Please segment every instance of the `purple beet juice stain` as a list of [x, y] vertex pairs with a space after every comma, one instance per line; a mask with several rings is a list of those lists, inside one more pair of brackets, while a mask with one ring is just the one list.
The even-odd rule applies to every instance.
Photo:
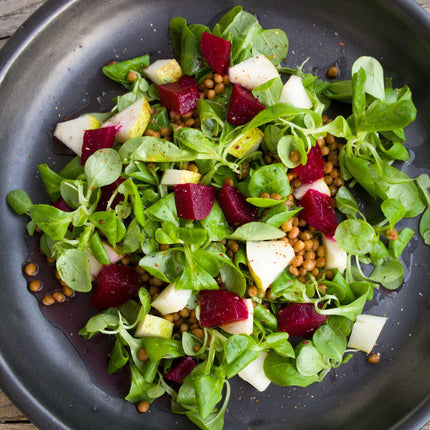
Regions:
[[114, 342], [114, 337], [99, 334], [88, 340], [79, 335], [79, 331], [86, 323], [90, 317], [100, 312], [90, 305], [91, 293], [76, 293], [62, 303], [55, 303], [49, 307], [42, 304], [42, 299], [45, 295], [61, 290], [60, 282], [55, 275], [55, 263], [48, 263], [45, 256], [39, 251], [39, 235], [27, 238], [29, 253], [28, 262], [33, 262], [39, 267], [38, 275], [32, 277], [24, 276], [28, 282], [36, 278], [42, 282], [42, 288], [39, 292], [33, 293], [38, 300], [43, 316], [55, 327], [61, 330], [73, 346], [87, 367], [89, 376], [94, 384], [109, 395], [122, 398], [126, 396], [129, 390], [130, 376], [127, 368], [113, 374], [107, 373], [107, 366]]

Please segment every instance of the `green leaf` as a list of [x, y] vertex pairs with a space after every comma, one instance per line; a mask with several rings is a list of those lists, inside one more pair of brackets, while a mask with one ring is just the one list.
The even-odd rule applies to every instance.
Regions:
[[326, 357], [340, 363], [346, 348], [347, 343], [346, 336], [340, 331], [336, 328], [328, 324], [324, 324], [318, 328], [313, 335], [312, 340], [315, 346], [320, 353]]
[[280, 95], [282, 90], [283, 86], [282, 80], [278, 77], [277, 77], [268, 81], [252, 90], [253, 96], [258, 99], [258, 101], [262, 103], [267, 106], [270, 106], [279, 102]]
[[251, 241], [269, 240], [278, 239], [284, 237], [285, 233], [273, 226], [265, 223], [259, 222], [252, 222], [243, 225], [237, 228], [228, 238], [231, 239], [243, 241]]
[[397, 260], [390, 260], [378, 265], [377, 265], [369, 276], [369, 279], [379, 283], [386, 288], [392, 290], [396, 289], [402, 284], [403, 280], [404, 272], [404, 268], [401, 262]]
[[127, 79], [127, 75], [129, 71], [134, 71], [142, 75], [144, 69], [149, 66], [150, 62], [149, 55], [144, 55], [142, 56], [127, 60], [110, 64], [102, 68], [104, 75], [111, 79], [124, 85], [128, 88], [130, 85], [130, 83]]
[[22, 215], [28, 212], [33, 203], [27, 193], [23, 190], [19, 189], [15, 189], [7, 194], [6, 199], [9, 205], [18, 215]]
[[264, 30], [258, 33], [254, 40], [252, 51], [253, 51], [253, 55], [257, 55], [259, 53], [264, 55], [270, 59], [274, 65], [280, 64], [287, 55], [289, 46], [288, 38], [284, 31], [279, 29], [267, 29], [269, 30]]
[[100, 212], [95, 212], [89, 217], [89, 221], [103, 233], [106, 237], [108, 241], [111, 245], [114, 245], [121, 240], [118, 238], [118, 227], [117, 218], [115, 212], [111, 211], [107, 212], [105, 211], [98, 211]]
[[181, 357], [184, 356], [184, 350], [183, 352], [181, 341], [174, 339], [170, 339], [155, 337], [145, 337], [143, 340], [145, 348], [149, 358], [152, 362], [156, 362], [162, 359]]
[[38, 205], [32, 205], [29, 210], [32, 218], [40, 228], [43, 231], [53, 240], [59, 240], [63, 239], [67, 231], [72, 218], [72, 213], [62, 211], [52, 206], [40, 204]]
[[144, 256], [139, 262], [139, 266], [147, 271], [155, 277], [165, 282], [171, 283], [181, 274], [184, 267], [182, 263], [178, 261], [178, 255], [183, 253], [177, 249], [173, 248], [165, 251], [155, 253]]
[[45, 186], [45, 188], [49, 195], [52, 201], [57, 200], [60, 196], [60, 185], [64, 178], [55, 172], [50, 169], [47, 164], [40, 164], [38, 167], [40, 173]]
[[350, 219], [344, 221], [338, 225], [335, 235], [335, 239], [346, 252], [356, 255], [362, 255], [370, 252], [373, 247], [376, 237], [374, 229], [366, 221], [355, 219]]
[[122, 163], [118, 152], [110, 148], [106, 148], [97, 151], [88, 158], [84, 168], [88, 183], [90, 187], [100, 187], [109, 185], [117, 180], [121, 174], [122, 168]]
[[252, 197], [259, 197], [263, 192], [271, 195], [273, 193], [279, 194], [283, 200], [291, 193], [290, 187], [286, 172], [285, 166], [280, 163], [263, 166], [253, 173], [249, 182], [248, 189], [249, 192]]
[[311, 341], [302, 341], [296, 348], [296, 367], [299, 373], [306, 377], [311, 377], [317, 374], [322, 370], [329, 367], [323, 359], [323, 357], [319, 351], [315, 347]]
[[220, 241], [227, 237], [230, 233], [229, 227], [224, 217], [222, 210], [217, 201], [215, 201], [211, 210], [208, 216], [204, 219], [197, 222], [202, 228], [206, 229], [208, 236], [208, 240], [212, 242], [216, 241]]
[[[397, 239], [389, 241], [389, 250], [392, 255], [395, 259], [398, 259], [409, 242], [414, 235], [414, 231], [409, 228], [403, 228], [398, 234]], [[429, 242], [425, 244], [430, 244], [430, 242]], [[430, 224], [429, 229], [430, 231]]]
[[56, 261], [56, 268], [62, 280], [72, 289], [79, 292], [89, 292], [92, 288], [91, 281], [89, 273], [88, 258], [86, 253], [79, 249], [65, 249], [60, 255]]
[[383, 101], [385, 99], [384, 80], [384, 75], [383, 69], [381, 65], [375, 58], [366, 56], [362, 56], [353, 63], [351, 72], [353, 76], [361, 69], [365, 72], [365, 79], [364, 92], [378, 99]]
[[306, 387], [315, 382], [319, 382], [319, 379], [317, 375], [305, 376], [298, 372], [293, 360], [291, 358], [283, 357], [275, 352], [270, 352], [264, 362], [264, 372], [269, 379], [276, 384], [282, 386], [295, 386]]

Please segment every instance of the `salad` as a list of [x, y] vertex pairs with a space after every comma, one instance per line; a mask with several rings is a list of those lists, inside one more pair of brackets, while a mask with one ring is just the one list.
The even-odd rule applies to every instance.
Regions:
[[[154, 400], [168, 393], [174, 413], [183, 414], [202, 429], [222, 429], [230, 395], [229, 379], [237, 375], [262, 392], [271, 384], [305, 387], [321, 380], [332, 370], [350, 359], [357, 349], [368, 353], [372, 364], [380, 359], [372, 350], [387, 318], [362, 313], [377, 287], [395, 290], [403, 284], [404, 268], [399, 258], [414, 234], [412, 229], [397, 227], [402, 219], [422, 215], [418, 229], [425, 243], [430, 244], [430, 179], [427, 175], [411, 178], [394, 166], [409, 159], [404, 128], [415, 119], [416, 112], [409, 87], [393, 88], [376, 58], [360, 57], [352, 65], [350, 81], [335, 81], [336, 69], [330, 68], [327, 81], [304, 72], [304, 63], [293, 69], [281, 65], [288, 53], [288, 37], [281, 29], [263, 29], [255, 16], [236, 5], [212, 28], [177, 17], [170, 21], [170, 38], [177, 58], [153, 60], [147, 55], [105, 65], [102, 73], [125, 88], [108, 113], [90, 113], [58, 123], [53, 134], [77, 155], [57, 174], [46, 163], [38, 167], [52, 204], [35, 204], [24, 190], [11, 190], [6, 199], [18, 215], [28, 215], [27, 233], [40, 235], [40, 250], [54, 263], [63, 287], [62, 292], [43, 296], [43, 306], [73, 299], [74, 294], [90, 294], [95, 313], [79, 333], [86, 338], [107, 335], [115, 339], [107, 368], [110, 374], [127, 367], [130, 373], [130, 389], [125, 400], [136, 404], [139, 412], [146, 412]], [[333, 100], [351, 106], [351, 115], [331, 118], [326, 114]], [[25, 266], [32, 292], [41, 287], [34, 264]]]

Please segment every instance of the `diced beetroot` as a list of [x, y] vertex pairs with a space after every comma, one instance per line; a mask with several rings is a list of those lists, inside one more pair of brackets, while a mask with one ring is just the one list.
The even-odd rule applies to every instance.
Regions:
[[314, 228], [330, 237], [334, 236], [335, 231], [338, 224], [334, 208], [332, 204], [331, 197], [313, 189], [309, 189], [304, 195], [298, 204], [304, 208], [299, 212], [298, 216]]
[[322, 325], [326, 320], [326, 316], [318, 313], [316, 311], [313, 303], [298, 303], [294, 304], [288, 305], [281, 309], [277, 314], [278, 329], [282, 332], [287, 332], [290, 336], [305, 337], [310, 337], [316, 329]]
[[112, 148], [114, 143], [117, 130], [117, 126], [109, 126], [103, 128], [86, 130], [84, 133], [82, 151], [81, 161], [81, 165], [84, 165], [86, 161], [92, 154], [98, 150], [106, 148]]
[[56, 208], [65, 212], [72, 212], [74, 209], [69, 206], [62, 197], [58, 198], [52, 205], [53, 206]]
[[105, 309], [111, 307], [118, 307], [137, 295], [140, 285], [139, 275], [138, 274], [134, 267], [113, 264], [103, 266], [97, 277], [93, 287], [92, 294], [91, 305], [98, 309]]
[[[108, 203], [112, 195], [121, 183], [125, 181], [124, 177], [119, 177], [115, 182], [109, 185], [103, 186], [101, 189], [101, 194], [100, 199], [97, 205], [97, 211], [105, 211]], [[112, 203], [111, 206], [113, 209], [121, 200], [123, 195], [117, 194]]]
[[203, 56], [208, 64], [215, 72], [220, 74], [225, 75], [228, 71], [230, 64], [231, 42], [219, 37], [203, 31], [201, 39], [200, 46]]
[[228, 222], [231, 226], [237, 227], [250, 222], [254, 222], [258, 220], [258, 209], [254, 206], [247, 202], [245, 198], [240, 191], [232, 186], [225, 184], [220, 191], [218, 195], [218, 202]]
[[193, 358], [189, 356], [184, 358], [174, 367], [166, 374], [163, 376], [167, 379], [177, 383], [182, 384], [186, 376], [188, 376], [191, 372], [197, 365]]
[[242, 125], [249, 122], [252, 119], [261, 111], [265, 109], [265, 105], [261, 103], [247, 90], [239, 84], [234, 84], [227, 114], [227, 121], [234, 125]]
[[226, 290], [202, 290], [199, 292], [200, 304], [200, 323], [202, 327], [212, 327], [219, 326], [233, 322], [248, 319], [248, 310], [245, 301], [238, 295]]
[[206, 218], [212, 209], [215, 198], [215, 187], [198, 184], [187, 183], [185, 184], [178, 184], [174, 186], [174, 194], [177, 213], [180, 218], [195, 220], [200, 220]]
[[161, 105], [165, 107], [169, 110], [174, 111], [182, 115], [187, 113], [192, 110], [197, 106], [197, 102], [200, 96], [196, 80], [192, 77], [183, 75], [177, 82], [168, 83], [158, 86]]
[[301, 181], [303, 183], [311, 183], [319, 179], [324, 177], [324, 159], [320, 148], [318, 144], [316, 146], [312, 147], [307, 156], [307, 161], [306, 165], [299, 164], [298, 166], [294, 168], [294, 171]]

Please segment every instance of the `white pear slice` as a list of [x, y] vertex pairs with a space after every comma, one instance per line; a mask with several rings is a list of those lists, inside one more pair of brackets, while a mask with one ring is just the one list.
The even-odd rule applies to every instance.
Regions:
[[228, 152], [230, 154], [240, 159], [256, 151], [260, 145], [264, 137], [264, 133], [257, 127], [250, 130], [243, 135], [239, 136], [236, 140], [233, 141]]
[[[91, 279], [95, 279], [103, 266], [87, 249], [86, 253], [88, 257], [89, 269]], [[103, 242], [104, 247], [108, 256], [110, 263], [113, 264], [119, 261], [123, 257], [116, 253], [110, 246]]]
[[246, 305], [248, 310], [248, 317], [246, 320], [238, 321], [222, 325], [220, 328], [226, 332], [230, 334], [240, 334], [251, 335], [253, 332], [253, 318], [254, 310], [253, 303], [252, 299], [244, 299]]
[[325, 179], [319, 179], [309, 184], [304, 184], [296, 188], [293, 193], [294, 197], [298, 200], [300, 200], [306, 193], [309, 189], [312, 189], [326, 195], [330, 196], [331, 194], [329, 189], [327, 185], [324, 180]]
[[123, 143], [128, 140], [135, 137], [142, 136], [150, 120], [150, 107], [146, 99], [142, 97], [120, 112], [116, 114], [103, 123], [102, 127], [116, 126], [118, 130], [116, 136], [116, 140], [121, 143]]
[[280, 97], [279, 102], [283, 103], [287, 103], [295, 107], [300, 108], [309, 109], [312, 107], [312, 103], [304, 87], [303, 82], [301, 77], [294, 75], [292, 75], [285, 84], [282, 90]]
[[177, 290], [174, 284], [170, 284], [163, 290], [151, 304], [154, 308], [158, 310], [162, 315], [165, 315], [179, 311], [185, 307], [192, 294], [192, 290]]
[[251, 273], [256, 284], [261, 290], [266, 291], [267, 289], [272, 283], [284, 270], [288, 266], [295, 255], [292, 246], [281, 240], [270, 240], [268, 241], [247, 241], [246, 246], [246, 250], [248, 263]]
[[82, 153], [83, 140], [84, 132], [87, 130], [100, 128], [100, 122], [94, 117], [90, 115], [86, 115], [70, 120], [58, 123], [53, 133], [55, 137], [63, 143], [80, 157], [81, 157]]
[[322, 237], [323, 241], [323, 245], [325, 249], [325, 258], [326, 262], [325, 269], [332, 269], [337, 268], [340, 272], [344, 272], [347, 266], [347, 255], [346, 251], [342, 248], [340, 246], [335, 239], [336, 238], [331, 238], [323, 234]]
[[162, 318], [149, 314], [147, 314], [144, 319], [144, 320], [139, 322], [136, 328], [135, 337], [139, 338], [148, 337], [154, 337], [171, 338], [172, 336], [174, 324], [166, 319]]
[[162, 179], [160, 183], [162, 185], [173, 186], [173, 185], [190, 183], [197, 184], [201, 178], [201, 174], [199, 173], [188, 170], [168, 169], [164, 171]]
[[161, 85], [170, 82], [176, 82], [183, 74], [181, 67], [178, 62], [174, 59], [161, 59], [157, 60], [145, 69], [144, 70], [145, 75], [153, 82], [157, 85]]
[[257, 87], [274, 78], [280, 76], [278, 71], [271, 61], [266, 56], [259, 54], [241, 62], [232, 67], [229, 68], [229, 78], [231, 83], [235, 84], [239, 84], [247, 89], [252, 90]]
[[348, 347], [360, 350], [369, 353], [371, 352], [387, 320], [386, 317], [375, 316], [366, 314], [360, 314], [357, 318], [354, 324], [350, 338], [348, 343]]
[[256, 359], [250, 363], [243, 369], [238, 373], [238, 376], [250, 384], [259, 391], [261, 392], [267, 389], [271, 382], [267, 377], [264, 372], [264, 361], [268, 354], [267, 352], [261, 351]]

